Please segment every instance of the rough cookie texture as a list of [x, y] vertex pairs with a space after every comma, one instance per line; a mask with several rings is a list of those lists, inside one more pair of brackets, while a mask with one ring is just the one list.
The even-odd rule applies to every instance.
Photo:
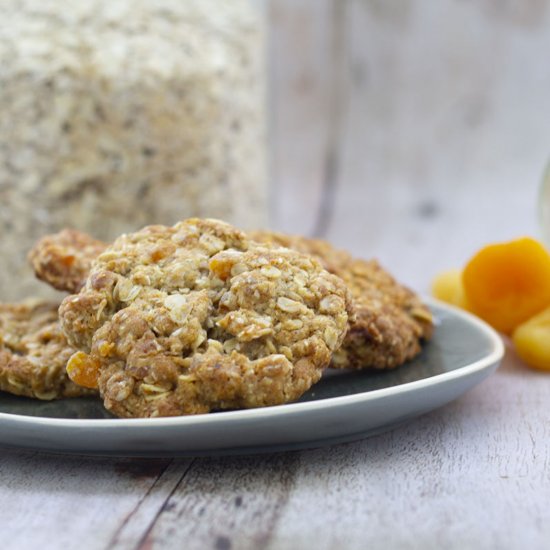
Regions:
[[63, 397], [72, 397], [96, 393], [73, 384], [67, 375], [64, 367], [75, 350], [68, 345], [58, 321], [58, 304], [39, 301], [30, 301], [17, 304], [0, 304], [0, 390], [17, 395], [37, 398], [43, 400], [50, 400]]
[[[270, 246], [284, 246], [316, 257], [328, 271], [336, 274], [345, 281], [352, 292], [357, 310], [357, 319], [353, 323], [342, 348], [333, 355], [332, 366], [343, 368], [393, 368], [410, 359], [420, 352], [422, 341], [429, 339], [433, 330], [432, 314], [416, 294], [400, 284], [374, 260], [367, 261], [354, 258], [345, 251], [335, 248], [326, 241], [265, 231], [250, 232], [252, 238]], [[76, 248], [72, 253], [75, 259], [74, 270], [85, 275], [96, 253], [92, 248], [78, 250], [78, 243], [92, 240], [86, 235], [82, 234], [73, 240]], [[51, 271], [63, 274], [63, 265], [54, 265], [63, 260], [61, 255], [50, 255]], [[71, 283], [71, 276], [59, 279], [57, 288], [68, 290]], [[55, 242], [59, 237], [54, 235], [44, 239]], [[107, 244], [96, 241], [99, 249]]]
[[122, 417], [144, 417], [202, 413], [215, 409], [247, 408], [279, 404], [296, 399], [318, 380], [344, 338], [352, 312], [351, 297], [343, 281], [329, 273], [312, 257], [285, 248], [269, 247], [251, 241], [245, 234], [229, 225], [215, 220], [190, 219], [170, 227], [154, 226], [120, 237], [97, 258], [85, 285], [78, 295], [67, 297], [59, 308], [62, 325], [72, 345], [81, 350], [73, 356], [68, 366], [69, 375], [75, 380], [96, 381], [107, 409]]
[[85, 233], [70, 229], [65, 229], [58, 233], [46, 236], [39, 240], [30, 251], [28, 258], [38, 278], [59, 290], [75, 293], [81, 289], [90, 271], [92, 261], [108, 246], [104, 242], [94, 239]]
[[354, 258], [346, 252], [335, 248], [325, 241], [264, 231], [251, 232], [251, 237], [260, 242], [283, 246], [309, 254], [317, 258], [326, 269], [340, 277], [346, 283], [352, 294], [356, 311], [356, 318], [351, 324], [343, 345], [333, 356], [331, 366], [338, 368], [352, 368], [356, 369], [373, 368], [380, 369], [393, 368], [412, 358], [420, 352], [422, 341], [430, 338], [433, 330], [433, 320], [429, 309], [413, 291], [401, 285], [374, 260], [367, 261]]

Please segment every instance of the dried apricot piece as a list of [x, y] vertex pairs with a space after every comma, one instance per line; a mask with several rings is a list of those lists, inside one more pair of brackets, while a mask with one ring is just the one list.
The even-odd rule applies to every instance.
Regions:
[[516, 328], [513, 334], [513, 340], [517, 353], [521, 359], [530, 366], [539, 369], [546, 370], [550, 370], [550, 307], [549, 307]]
[[69, 378], [75, 383], [80, 386], [97, 390], [98, 386], [99, 362], [83, 352], [79, 351], [72, 355], [68, 362], [66, 369]]
[[531, 238], [526, 237], [504, 243], [494, 244], [482, 248], [466, 265], [462, 278], [466, 297], [470, 305], [471, 311], [486, 321], [498, 330], [510, 334], [514, 328], [527, 320], [550, 304], [550, 255], [541, 243]]
[[453, 269], [441, 273], [435, 277], [432, 283], [432, 293], [435, 298], [466, 310], [471, 309], [465, 294], [462, 279], [462, 271], [457, 269]]

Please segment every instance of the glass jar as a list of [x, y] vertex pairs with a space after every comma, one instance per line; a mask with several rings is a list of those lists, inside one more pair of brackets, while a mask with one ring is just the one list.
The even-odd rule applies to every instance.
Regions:
[[170, 224], [191, 216], [216, 217], [246, 228], [266, 223], [265, 99], [264, 22], [260, 7], [251, 0], [97, 0], [93, 2], [65, 2], [61, 0], [6, 0], [0, 8], [0, 66], [0, 258], [0, 300], [11, 300], [47, 292], [45, 287], [36, 283], [26, 263], [26, 252], [40, 236], [67, 227], [78, 228], [107, 241], [120, 234], [153, 223]]

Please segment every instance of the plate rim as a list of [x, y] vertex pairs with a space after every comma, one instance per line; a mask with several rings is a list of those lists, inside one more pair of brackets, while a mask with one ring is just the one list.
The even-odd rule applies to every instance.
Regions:
[[301, 413], [312, 413], [320, 409], [327, 410], [335, 407], [350, 406], [366, 401], [375, 401], [405, 392], [417, 390], [474, 374], [496, 364], [504, 357], [505, 345], [500, 335], [484, 321], [472, 314], [459, 308], [430, 297], [421, 297], [426, 304], [452, 313], [473, 325], [482, 332], [492, 344], [492, 350], [485, 356], [478, 360], [447, 372], [389, 387], [366, 391], [350, 395], [339, 396], [299, 403], [288, 403], [281, 405], [231, 411], [224, 411], [214, 414], [206, 414], [151, 418], [125, 418], [83, 419], [34, 416], [0, 412], [0, 422], [31, 424], [35, 426], [47, 426], [53, 428], [100, 428], [104, 430], [134, 430], [152, 427], [197, 426], [208, 424], [223, 424], [228, 422], [267, 419], [273, 416], [283, 416]]

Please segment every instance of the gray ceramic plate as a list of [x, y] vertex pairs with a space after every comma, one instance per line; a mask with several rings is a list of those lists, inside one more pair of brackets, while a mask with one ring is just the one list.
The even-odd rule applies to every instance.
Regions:
[[436, 302], [430, 302], [437, 321], [434, 338], [415, 360], [393, 371], [383, 372], [330, 372], [297, 403], [259, 409], [223, 412], [195, 416], [149, 419], [115, 419], [105, 412], [99, 402], [92, 399], [76, 399], [51, 402], [40, 402], [0, 393], [0, 446], [68, 453], [131, 456], [151, 456], [239, 454], [306, 448], [363, 438], [388, 429], [397, 424], [438, 407], [454, 399], [487, 377], [498, 365], [503, 355], [503, 345], [499, 336], [487, 325], [468, 314]]

